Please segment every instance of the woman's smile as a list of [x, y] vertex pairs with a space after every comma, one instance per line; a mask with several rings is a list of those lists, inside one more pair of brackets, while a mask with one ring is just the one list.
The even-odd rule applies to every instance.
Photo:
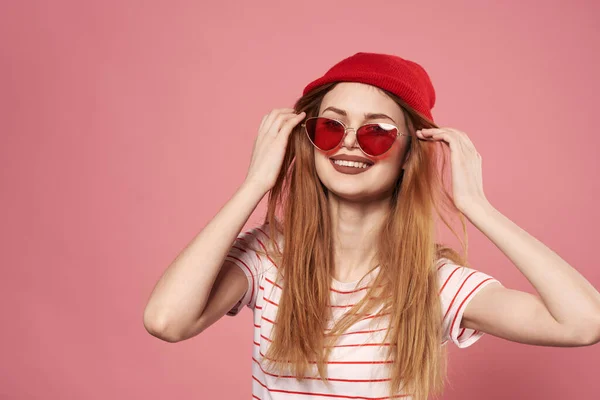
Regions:
[[335, 170], [341, 173], [348, 174], [359, 174], [369, 169], [374, 164], [369, 164], [361, 162], [356, 161], [336, 160], [330, 158], [330, 161]]

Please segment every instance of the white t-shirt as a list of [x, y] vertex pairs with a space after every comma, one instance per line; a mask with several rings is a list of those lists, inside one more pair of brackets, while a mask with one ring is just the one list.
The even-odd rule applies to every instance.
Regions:
[[[375, 399], [388, 398], [389, 371], [390, 361], [385, 360], [386, 343], [382, 343], [389, 317], [375, 313], [358, 321], [343, 334], [335, 345], [327, 364], [329, 385], [321, 381], [316, 373], [301, 383], [293, 377], [279, 377], [269, 372], [261, 361], [267, 350], [281, 294], [281, 287], [276, 281], [277, 267], [271, 259], [256, 253], [255, 249], [267, 250], [268, 236], [268, 225], [262, 225], [241, 233], [233, 245], [226, 259], [233, 262], [244, 271], [248, 279], [249, 286], [245, 295], [226, 315], [235, 316], [244, 305], [253, 310], [254, 322], [254, 338], [252, 364], [252, 391], [254, 399], [296, 399], [300, 398]], [[468, 302], [486, 285], [497, 280], [482, 272], [453, 264], [444, 258], [438, 264], [443, 320], [443, 346], [449, 340], [460, 348], [468, 347], [482, 337], [484, 333], [460, 327], [462, 316]], [[333, 279], [331, 289], [331, 303], [335, 319], [364, 296], [372, 280], [378, 272], [378, 268], [372, 271], [357, 287], [357, 282], [341, 282]], [[278, 247], [282, 249], [282, 238], [277, 238]]]

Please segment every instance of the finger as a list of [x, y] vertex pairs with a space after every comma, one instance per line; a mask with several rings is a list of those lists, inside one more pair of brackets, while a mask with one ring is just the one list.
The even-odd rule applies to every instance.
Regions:
[[454, 141], [452, 137], [446, 131], [430, 129], [416, 134], [417, 136], [425, 140], [434, 141], [443, 141], [449, 144]]
[[294, 111], [294, 109], [292, 108], [282, 108], [280, 109], [273, 109], [268, 115], [264, 125], [263, 124], [263, 129], [267, 132], [270, 130], [271, 126], [279, 114], [284, 113], [289, 113]]
[[432, 128], [428, 129], [425, 129], [417, 131], [417, 136], [427, 139], [428, 138], [439, 138], [444, 134], [448, 135], [448, 131], [441, 129], [437, 129]]
[[284, 114], [280, 114], [275, 120], [272, 125], [270, 130], [270, 134], [274, 136], [277, 136], [283, 126], [288, 122], [298, 118], [299, 114], [293, 113], [286, 113]]
[[433, 135], [434, 137], [438, 135], [442, 132], [447, 132], [448, 137], [452, 138], [455, 142], [455, 147], [466, 153], [477, 153], [474, 145], [466, 133], [457, 129], [451, 128], [441, 128], [434, 131]]
[[263, 128], [266, 120], [268, 116], [268, 114], [265, 114], [262, 118], [259, 127], [258, 132], [259, 130], [259, 137], [264, 132]]
[[274, 120], [267, 133], [267, 135], [272, 137], [276, 137], [283, 123], [289, 119], [294, 117], [296, 115], [291, 113], [289, 114], [281, 114]]
[[277, 137], [283, 140], [287, 140], [288, 137], [293, 128], [305, 118], [306, 114], [304, 111], [291, 118], [285, 121], [279, 130]]
[[434, 131], [433, 129], [420, 129], [415, 132], [417, 137], [421, 139], [426, 139], [424, 140], [431, 138], [435, 132]]

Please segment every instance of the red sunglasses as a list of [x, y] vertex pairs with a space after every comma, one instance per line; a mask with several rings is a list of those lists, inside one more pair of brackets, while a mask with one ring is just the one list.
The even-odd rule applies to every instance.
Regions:
[[[379, 156], [387, 152], [392, 146], [398, 135], [411, 136], [401, 133], [397, 127], [388, 123], [371, 123], [362, 126], [355, 130], [357, 142], [360, 148], [366, 155], [373, 156]], [[348, 129], [353, 129], [345, 126], [341, 121], [324, 117], [310, 117], [302, 124], [309, 139], [315, 147], [323, 151], [328, 151], [333, 149], [342, 143]]]

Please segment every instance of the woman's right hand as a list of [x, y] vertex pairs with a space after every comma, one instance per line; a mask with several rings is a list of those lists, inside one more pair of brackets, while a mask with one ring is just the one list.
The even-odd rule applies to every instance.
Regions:
[[295, 126], [306, 117], [305, 111], [297, 114], [293, 108], [282, 108], [280, 109], [273, 109], [270, 113], [263, 116], [254, 145], [250, 164], [245, 183], [256, 185], [266, 193], [274, 186], [281, 169], [290, 133]]

